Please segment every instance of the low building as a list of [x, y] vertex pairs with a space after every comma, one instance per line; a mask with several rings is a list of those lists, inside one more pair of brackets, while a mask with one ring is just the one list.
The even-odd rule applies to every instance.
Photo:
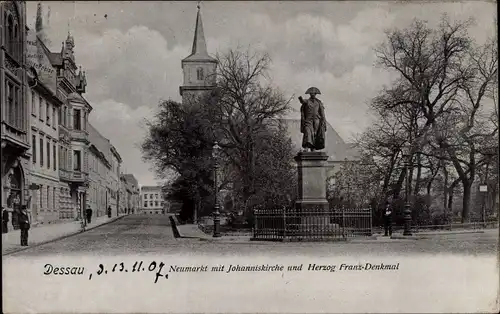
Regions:
[[112, 216], [117, 215], [119, 211], [121, 182], [120, 182], [118, 173], [119, 173], [122, 160], [117, 151], [107, 138], [102, 135], [90, 123], [88, 124], [89, 142], [89, 189], [87, 203], [92, 209], [95, 216], [98, 217], [107, 214], [107, 210], [110, 206], [112, 211]]
[[[126, 211], [130, 210], [130, 214], [136, 214], [141, 207], [140, 202], [140, 192], [138, 182], [133, 174], [122, 174], [121, 179], [122, 184], [121, 189], [120, 204]], [[122, 201], [122, 195], [124, 198]]]
[[163, 191], [161, 186], [142, 186], [140, 194], [141, 198], [141, 214], [164, 214], [168, 213], [169, 209], [169, 203], [165, 200]]

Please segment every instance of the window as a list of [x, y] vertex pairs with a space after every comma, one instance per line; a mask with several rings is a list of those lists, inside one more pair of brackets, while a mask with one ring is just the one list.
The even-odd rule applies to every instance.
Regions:
[[158, 207], [158, 201], [155, 201], [155, 207]]
[[43, 121], [44, 113], [44, 107], [43, 98], [39, 96], [39, 118], [42, 122]]
[[31, 112], [33, 116], [36, 116], [36, 102], [35, 93], [33, 90], [31, 93], [31, 108], [32, 112]]
[[144, 194], [144, 199], [147, 199], [147, 194]]
[[203, 68], [198, 68], [197, 71], [197, 79], [200, 80], [204, 80], [204, 75]]
[[149, 203], [151, 208], [152, 206], [153, 208], [153, 201], [151, 201]]
[[50, 126], [50, 120], [51, 112], [50, 112], [53, 107], [47, 102], [46, 105], [46, 124]]
[[44, 163], [44, 150], [43, 152], [44, 144], [43, 135], [40, 134], [40, 141], [39, 139], [40, 145], [40, 166], [43, 167]]
[[56, 189], [57, 188], [53, 187], [53, 195], [52, 193], [53, 199], [53, 209], [56, 210]]
[[50, 146], [51, 146], [50, 143], [50, 139], [47, 139], [47, 144], [46, 142], [47, 150], [47, 168], [50, 169], [50, 164], [51, 166], [50, 159], [51, 161]]
[[57, 170], [56, 161], [57, 163], [57, 155], [56, 144], [53, 144], [53, 170]]
[[40, 205], [39, 203], [41, 210], [43, 207], [43, 185], [40, 185], [39, 189], [40, 193], [39, 197], [40, 203]]
[[7, 123], [11, 126], [18, 128], [22, 128], [23, 123], [22, 114], [23, 110], [22, 106], [19, 106], [19, 88], [15, 86], [10, 82], [6, 81], [7, 103]]
[[75, 149], [73, 156], [73, 170], [76, 171], [81, 171], [81, 152], [76, 150]]
[[13, 19], [11, 15], [8, 15], [7, 22], [7, 47], [6, 47], [8, 52], [12, 55], [13, 53], [13, 46], [15, 42], [14, 33], [14, 24]]
[[74, 117], [73, 125], [73, 129], [77, 130], [81, 130], [81, 111], [78, 109], [74, 109], [74, 114], [73, 119]]
[[32, 135], [32, 160], [33, 164], [36, 164], [36, 157], [37, 153], [36, 148], [37, 150], [36, 143], [36, 135]]
[[59, 147], [59, 169], [64, 169], [63, 162], [64, 155], [63, 153], [63, 149], [60, 145]]
[[83, 130], [86, 130], [86, 113], [84, 110], [83, 115]]
[[47, 207], [50, 211], [51, 206], [50, 202], [51, 198], [50, 197], [50, 188], [51, 187], [47, 186]]
[[146, 200], [144, 203], [144, 207], [148, 207], [148, 204]]
[[58, 112], [58, 122], [60, 126], [62, 123], [62, 107], [59, 107]]
[[56, 109], [53, 105], [52, 107], [52, 118], [53, 128], [56, 128]]
[[63, 111], [63, 124], [66, 128], [67, 126], [67, 108], [68, 107], [64, 106]]

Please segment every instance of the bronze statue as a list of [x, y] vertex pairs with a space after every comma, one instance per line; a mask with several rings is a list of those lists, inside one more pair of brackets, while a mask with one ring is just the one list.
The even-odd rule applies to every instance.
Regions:
[[305, 151], [311, 151], [325, 149], [326, 120], [324, 112], [324, 107], [321, 101], [315, 97], [317, 94], [321, 94], [318, 88], [314, 87], [310, 87], [306, 92], [311, 97], [305, 101], [300, 95], [298, 98], [301, 104], [301, 133], [303, 133], [303, 139], [302, 146]]

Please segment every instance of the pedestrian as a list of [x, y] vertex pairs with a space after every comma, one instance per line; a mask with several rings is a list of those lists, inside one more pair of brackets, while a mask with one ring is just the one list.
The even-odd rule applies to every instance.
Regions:
[[109, 206], [107, 212], [108, 218], [111, 218], [111, 206]]
[[384, 215], [384, 227], [385, 231], [384, 236], [392, 236], [392, 212], [390, 208], [389, 202], [386, 202], [385, 210]]
[[93, 212], [90, 205], [89, 205], [86, 210], [86, 216], [88, 225], [89, 224], [91, 223], [92, 213]]
[[28, 232], [30, 228], [30, 221], [29, 216], [26, 205], [22, 205], [19, 214], [18, 219], [19, 217], [19, 226], [21, 230], [21, 246], [28, 246]]
[[3, 205], [2, 207], [2, 233], [8, 233], [8, 226], [9, 218], [9, 214], [7, 210]]

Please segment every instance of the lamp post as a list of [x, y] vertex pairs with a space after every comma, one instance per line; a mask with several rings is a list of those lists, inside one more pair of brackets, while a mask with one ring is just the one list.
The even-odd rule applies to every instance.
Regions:
[[403, 152], [403, 155], [405, 170], [406, 187], [405, 192], [405, 204], [403, 213], [404, 215], [404, 230], [403, 235], [406, 236], [410, 236], [412, 235], [411, 230], [411, 211], [409, 197], [410, 180], [409, 171], [411, 155], [410, 153], [410, 149], [408, 148], [407, 150]]
[[219, 201], [219, 197], [217, 177], [218, 177], [218, 169], [219, 165], [218, 164], [220, 153], [220, 149], [221, 149], [217, 142], [215, 142], [212, 149], [212, 156], [214, 160], [214, 182], [215, 200], [213, 216], [214, 224], [213, 233], [213, 237], [220, 237], [220, 222]]

